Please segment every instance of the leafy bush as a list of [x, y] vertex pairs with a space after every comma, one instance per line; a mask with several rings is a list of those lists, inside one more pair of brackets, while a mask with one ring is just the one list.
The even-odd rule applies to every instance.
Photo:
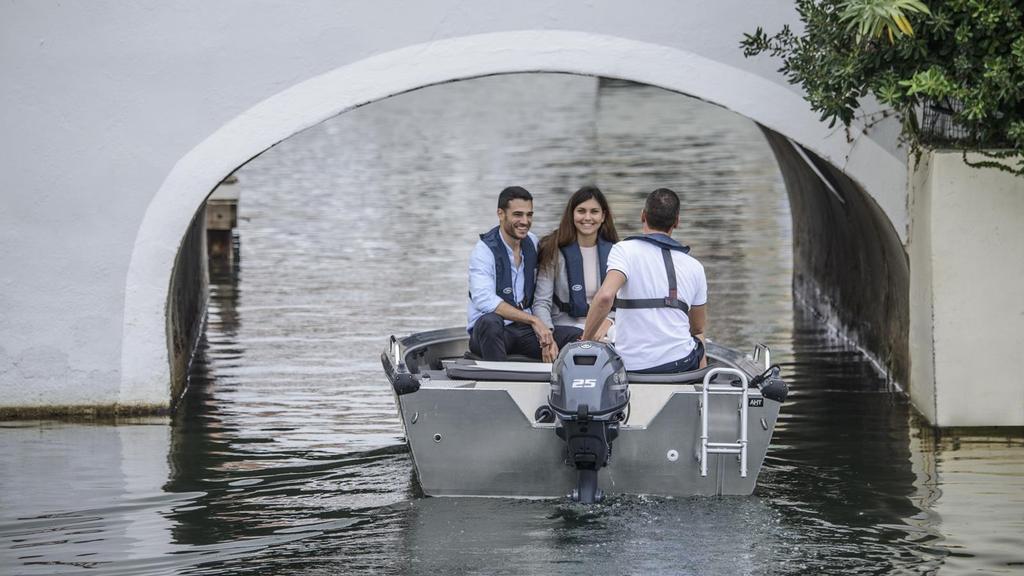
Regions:
[[[747, 57], [764, 53], [783, 58], [780, 70], [790, 83], [802, 85], [812, 109], [821, 114], [822, 120], [850, 125], [860, 107], [859, 100], [870, 93], [902, 121], [903, 135], [915, 155], [923, 146], [960, 148], [965, 151], [977, 151], [992, 159], [1017, 157], [1015, 165], [989, 160], [968, 163], [977, 166], [992, 166], [1024, 175], [1024, 66], [1024, 2], [1009, 0], [823, 0], [796, 0], [796, 8], [805, 29], [797, 35], [787, 26], [771, 36], [759, 28], [740, 42]], [[878, 119], [864, 117], [867, 126]]]

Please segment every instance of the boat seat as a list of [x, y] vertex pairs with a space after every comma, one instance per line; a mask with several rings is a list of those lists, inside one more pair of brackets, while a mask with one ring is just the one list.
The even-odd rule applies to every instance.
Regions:
[[492, 362], [469, 359], [460, 359], [446, 366], [445, 373], [451, 380], [471, 380], [525, 382], [548, 382], [550, 378], [550, 365], [533, 360], [526, 362], [515, 361], [511, 359], [506, 362]]
[[[507, 362], [540, 363], [542, 360], [522, 355], [507, 355]], [[484, 361], [481, 357], [467, 350], [463, 355], [464, 359], [476, 361]]]

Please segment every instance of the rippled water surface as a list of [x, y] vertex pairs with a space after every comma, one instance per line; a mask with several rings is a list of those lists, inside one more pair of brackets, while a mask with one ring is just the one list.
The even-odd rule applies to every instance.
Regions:
[[[283, 142], [240, 170], [240, 259], [235, 269], [213, 269], [208, 325], [193, 365], [189, 390], [175, 418], [90, 423], [0, 422], [0, 574], [338, 574], [351, 572], [429, 574], [1024, 574], [1024, 440], [1005, 431], [935, 432], [916, 417], [911, 407], [858, 353], [792, 300], [791, 218], [777, 166], [756, 125], [722, 109], [652, 88], [556, 74], [494, 77], [433, 87], [359, 108]], [[608, 194], [621, 232], [636, 232], [642, 198], [656, 186], [679, 190], [685, 207], [677, 239], [691, 245], [709, 276], [709, 334], [719, 342], [747, 349], [760, 340], [770, 345], [792, 387], [753, 497], [673, 499], [619, 496], [590, 509], [555, 500], [425, 498], [420, 494], [379, 356], [387, 337], [464, 323], [467, 257], [475, 235], [493, 226], [496, 193], [509, 184], [523, 185], [535, 195], [535, 232], [549, 232], [572, 190], [594, 182]]]

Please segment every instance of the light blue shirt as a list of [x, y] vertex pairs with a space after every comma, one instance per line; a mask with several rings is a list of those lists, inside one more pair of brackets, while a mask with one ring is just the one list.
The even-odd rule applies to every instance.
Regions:
[[[469, 301], [467, 305], [467, 330], [471, 330], [477, 320], [485, 314], [494, 312], [503, 300], [495, 291], [496, 274], [494, 254], [482, 240], [478, 240], [470, 256], [469, 263]], [[515, 257], [511, 247], [504, 241], [504, 237], [499, 234], [506, 249], [512, 273], [513, 301], [520, 302], [525, 298], [525, 258], [521, 255], [519, 267], [515, 266]], [[532, 233], [528, 233], [530, 240], [538, 247], [538, 238]], [[527, 308], [523, 311], [532, 314], [532, 308]], [[506, 325], [511, 324], [511, 320], [505, 320]]]

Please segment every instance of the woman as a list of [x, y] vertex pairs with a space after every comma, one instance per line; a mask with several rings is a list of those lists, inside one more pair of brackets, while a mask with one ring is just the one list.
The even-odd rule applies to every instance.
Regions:
[[[550, 327], [557, 325], [571, 325], [583, 328], [589, 304], [605, 277], [608, 254], [613, 244], [619, 240], [610, 209], [603, 193], [596, 186], [585, 186], [572, 195], [566, 207], [558, 228], [540, 240], [538, 273], [533, 308], [534, 314]], [[552, 361], [558, 350], [553, 346], [543, 352], [543, 360]], [[609, 319], [597, 334], [599, 339], [605, 336], [612, 323]]]

